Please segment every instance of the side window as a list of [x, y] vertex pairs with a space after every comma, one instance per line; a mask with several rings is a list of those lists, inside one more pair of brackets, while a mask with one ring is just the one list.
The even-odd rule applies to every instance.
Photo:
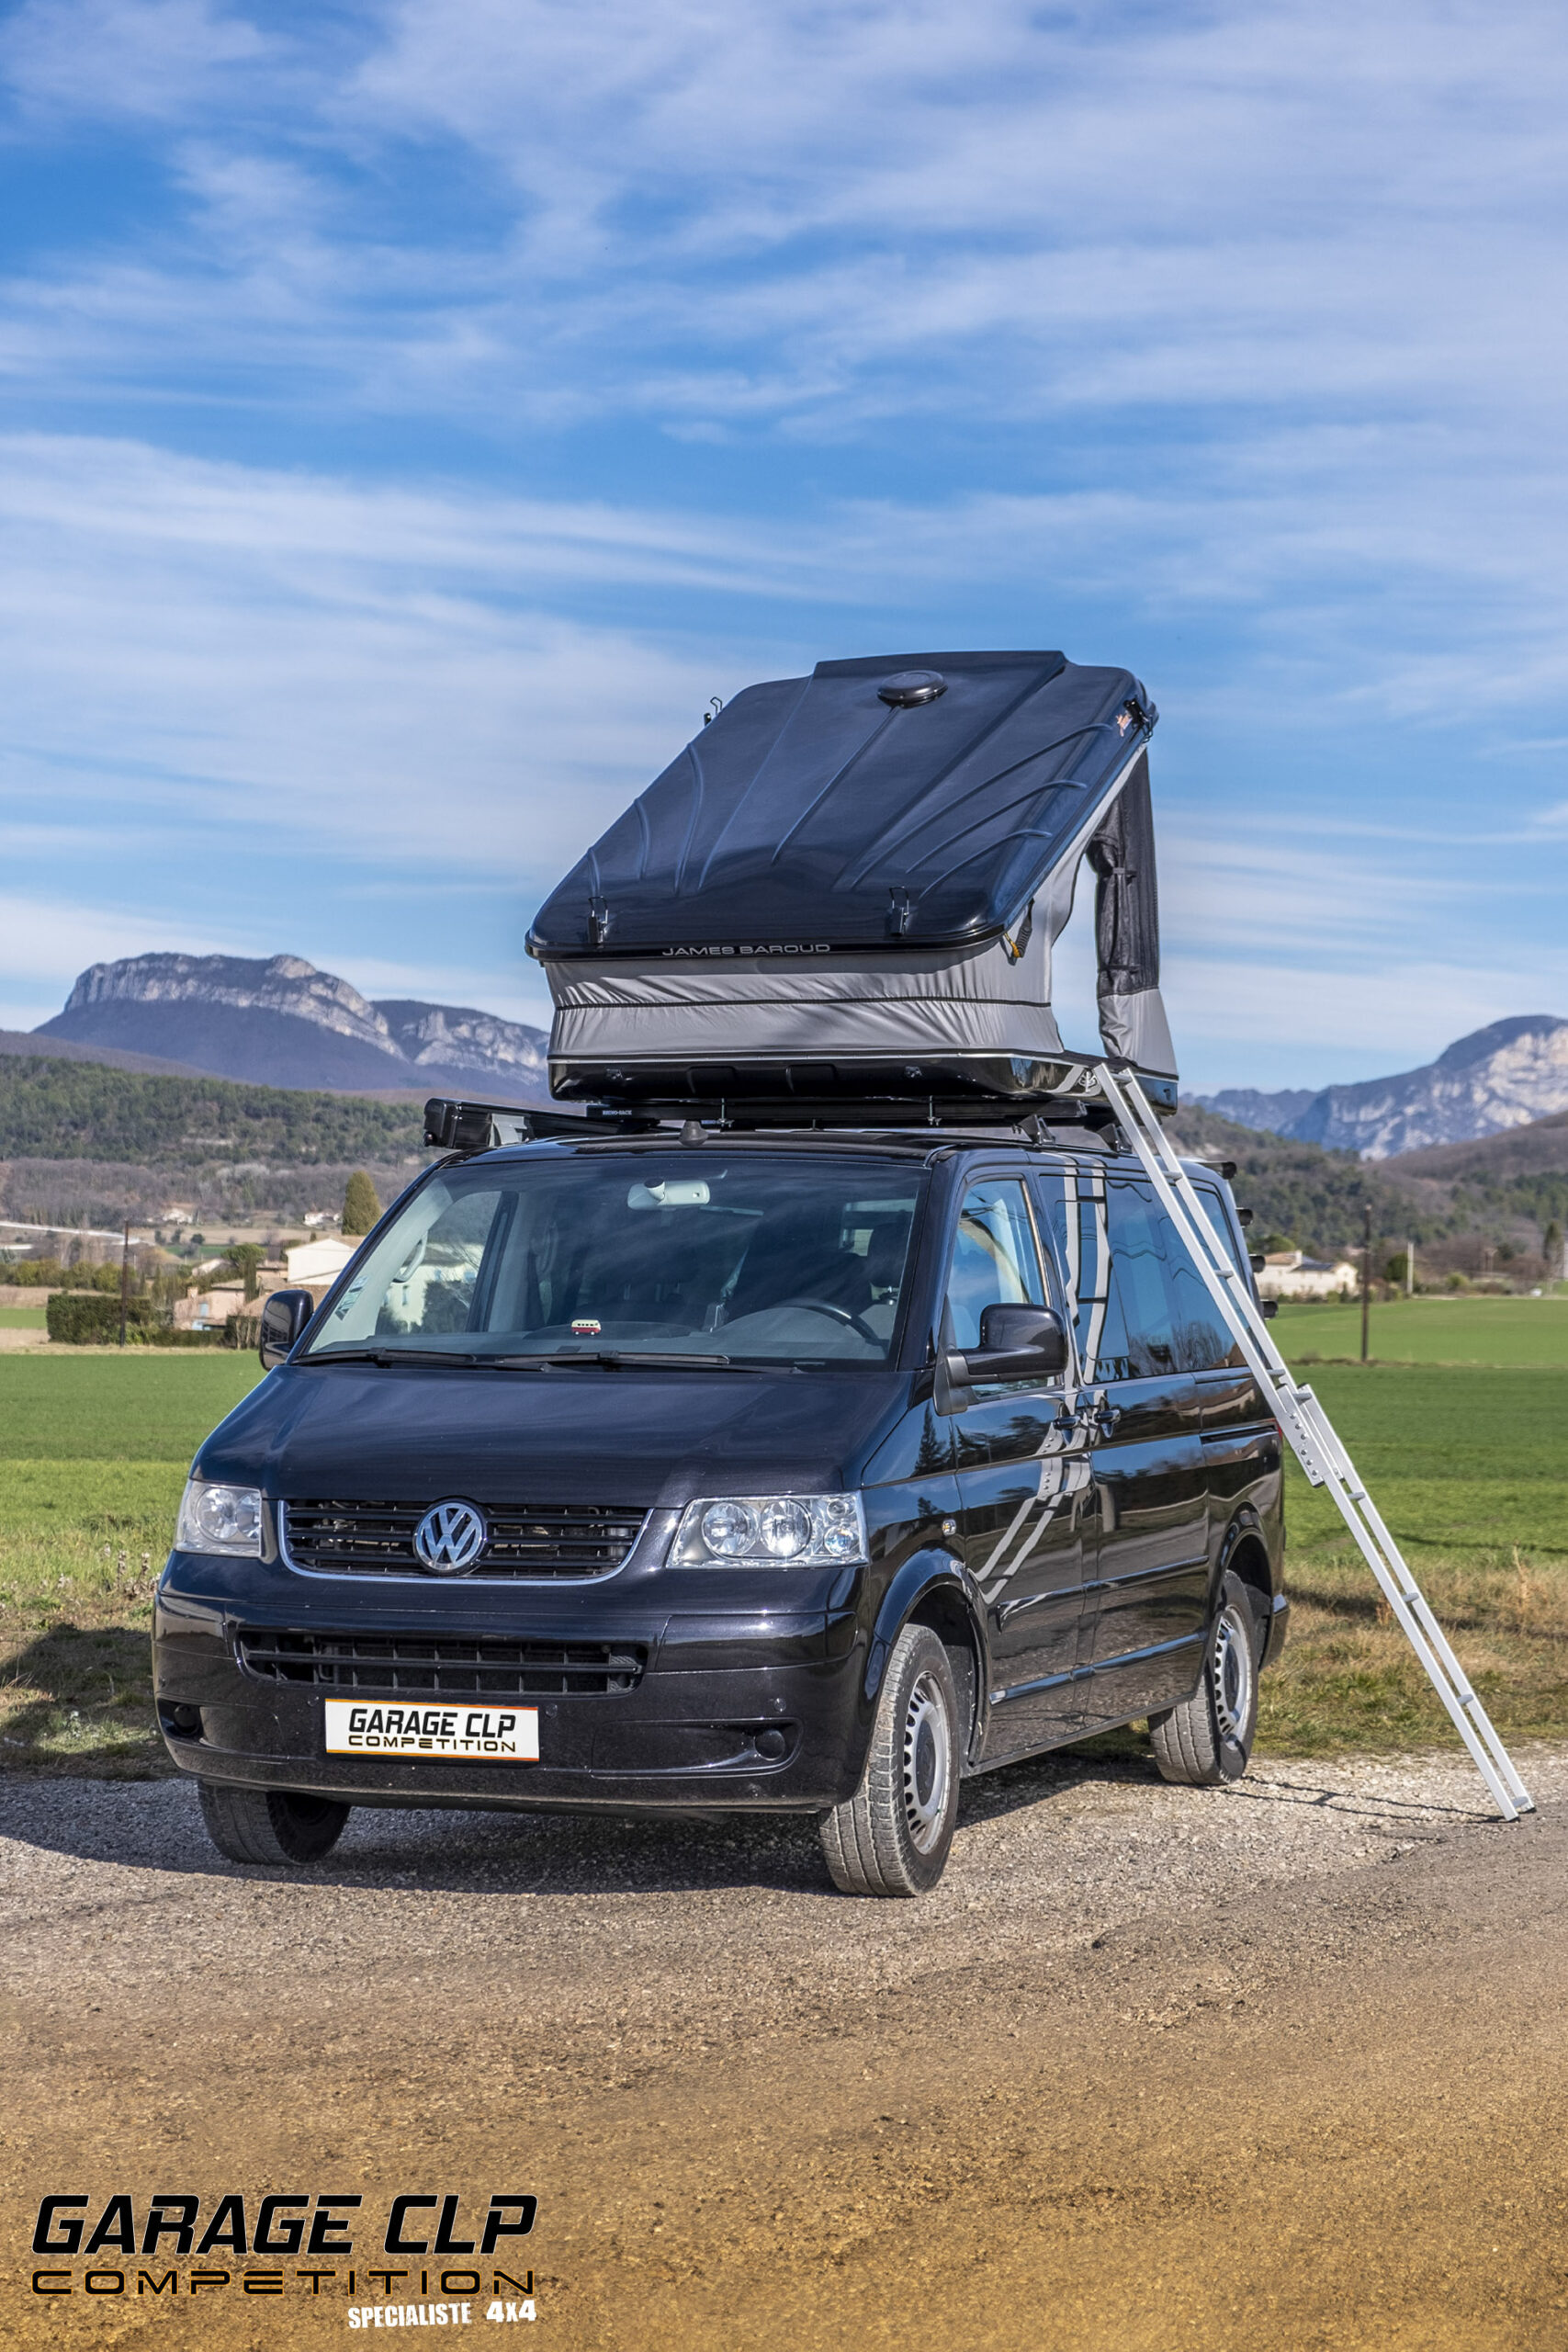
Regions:
[[981, 1314], [986, 1306], [998, 1303], [1046, 1304], [1040, 1262], [1021, 1182], [998, 1178], [971, 1184], [964, 1194], [947, 1283], [944, 1314], [944, 1344], [964, 1351], [979, 1347]]
[[1111, 1273], [1106, 1316], [1096, 1375], [1104, 1379], [1140, 1378], [1181, 1370], [1171, 1287], [1166, 1262], [1164, 1222], [1151, 1191], [1142, 1183], [1112, 1177], [1106, 1186]]
[[1075, 1331], [1080, 1365], [1093, 1365], [1102, 1348], [1107, 1282], [1103, 1170], [1068, 1163], [1042, 1170], [1035, 1179], [1035, 1194], [1043, 1208], [1044, 1227]]
[[[1185, 1370], [1203, 1371], [1244, 1361], [1178, 1234], [1166, 1227], [1166, 1249], [1174, 1295], [1174, 1320], [1179, 1366]], [[1196, 1188], [1208, 1219], [1224, 1249], [1250, 1283], [1250, 1269], [1238, 1248], [1218, 1196], [1202, 1184]]]

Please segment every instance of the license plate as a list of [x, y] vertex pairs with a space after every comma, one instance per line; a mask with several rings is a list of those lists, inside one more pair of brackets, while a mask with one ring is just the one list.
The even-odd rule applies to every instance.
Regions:
[[330, 1754], [374, 1755], [459, 1760], [536, 1761], [540, 1758], [537, 1708], [366, 1702], [325, 1702], [325, 1751]]

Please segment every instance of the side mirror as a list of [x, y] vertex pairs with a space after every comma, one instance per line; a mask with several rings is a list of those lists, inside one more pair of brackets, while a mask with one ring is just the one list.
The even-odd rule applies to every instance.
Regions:
[[980, 1348], [966, 1351], [950, 1351], [937, 1359], [936, 1402], [939, 1412], [961, 1409], [962, 1400], [953, 1394], [983, 1383], [1057, 1377], [1067, 1369], [1068, 1341], [1061, 1318], [1051, 1309], [1017, 1303], [987, 1306], [980, 1317]]
[[269, 1369], [286, 1360], [314, 1315], [317, 1303], [310, 1291], [302, 1289], [285, 1289], [268, 1295], [261, 1308], [259, 1356], [264, 1368]]

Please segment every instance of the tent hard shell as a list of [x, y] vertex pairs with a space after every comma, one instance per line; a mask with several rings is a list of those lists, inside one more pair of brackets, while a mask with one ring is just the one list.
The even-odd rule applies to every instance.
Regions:
[[1159, 993], [1157, 900], [1146, 747], [1156, 716], [1140, 683], [1124, 670], [1076, 665], [1055, 651], [921, 654], [820, 662], [810, 676], [758, 684], [738, 695], [574, 867], [540, 910], [528, 941], [553, 990], [550, 1082], [558, 1097], [656, 1105], [713, 1101], [803, 1109], [812, 1100], [1028, 1102], [1056, 1091], [1066, 1054], [1051, 1005], [1051, 951], [1070, 913], [1081, 859], [1095, 870], [1100, 1019], [1104, 1051], [1133, 1064], [1174, 1100], [1175, 1059]]

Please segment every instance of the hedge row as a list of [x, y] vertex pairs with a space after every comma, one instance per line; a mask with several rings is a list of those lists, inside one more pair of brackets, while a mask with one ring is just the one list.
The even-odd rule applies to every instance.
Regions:
[[[46, 1322], [49, 1339], [55, 1343], [91, 1345], [115, 1344], [118, 1340], [121, 1306], [119, 1299], [96, 1293], [57, 1293], [46, 1302]], [[127, 1344], [177, 1349], [235, 1345], [232, 1329], [201, 1330], [175, 1329], [166, 1320], [166, 1311], [149, 1299], [133, 1297], [126, 1303]]]
[[[46, 1302], [46, 1324], [51, 1341], [81, 1344], [100, 1344], [118, 1339], [122, 1308], [119, 1296], [96, 1292], [58, 1292]], [[141, 1333], [160, 1320], [159, 1311], [150, 1300], [132, 1296], [124, 1306], [129, 1334], [133, 1327]]]

